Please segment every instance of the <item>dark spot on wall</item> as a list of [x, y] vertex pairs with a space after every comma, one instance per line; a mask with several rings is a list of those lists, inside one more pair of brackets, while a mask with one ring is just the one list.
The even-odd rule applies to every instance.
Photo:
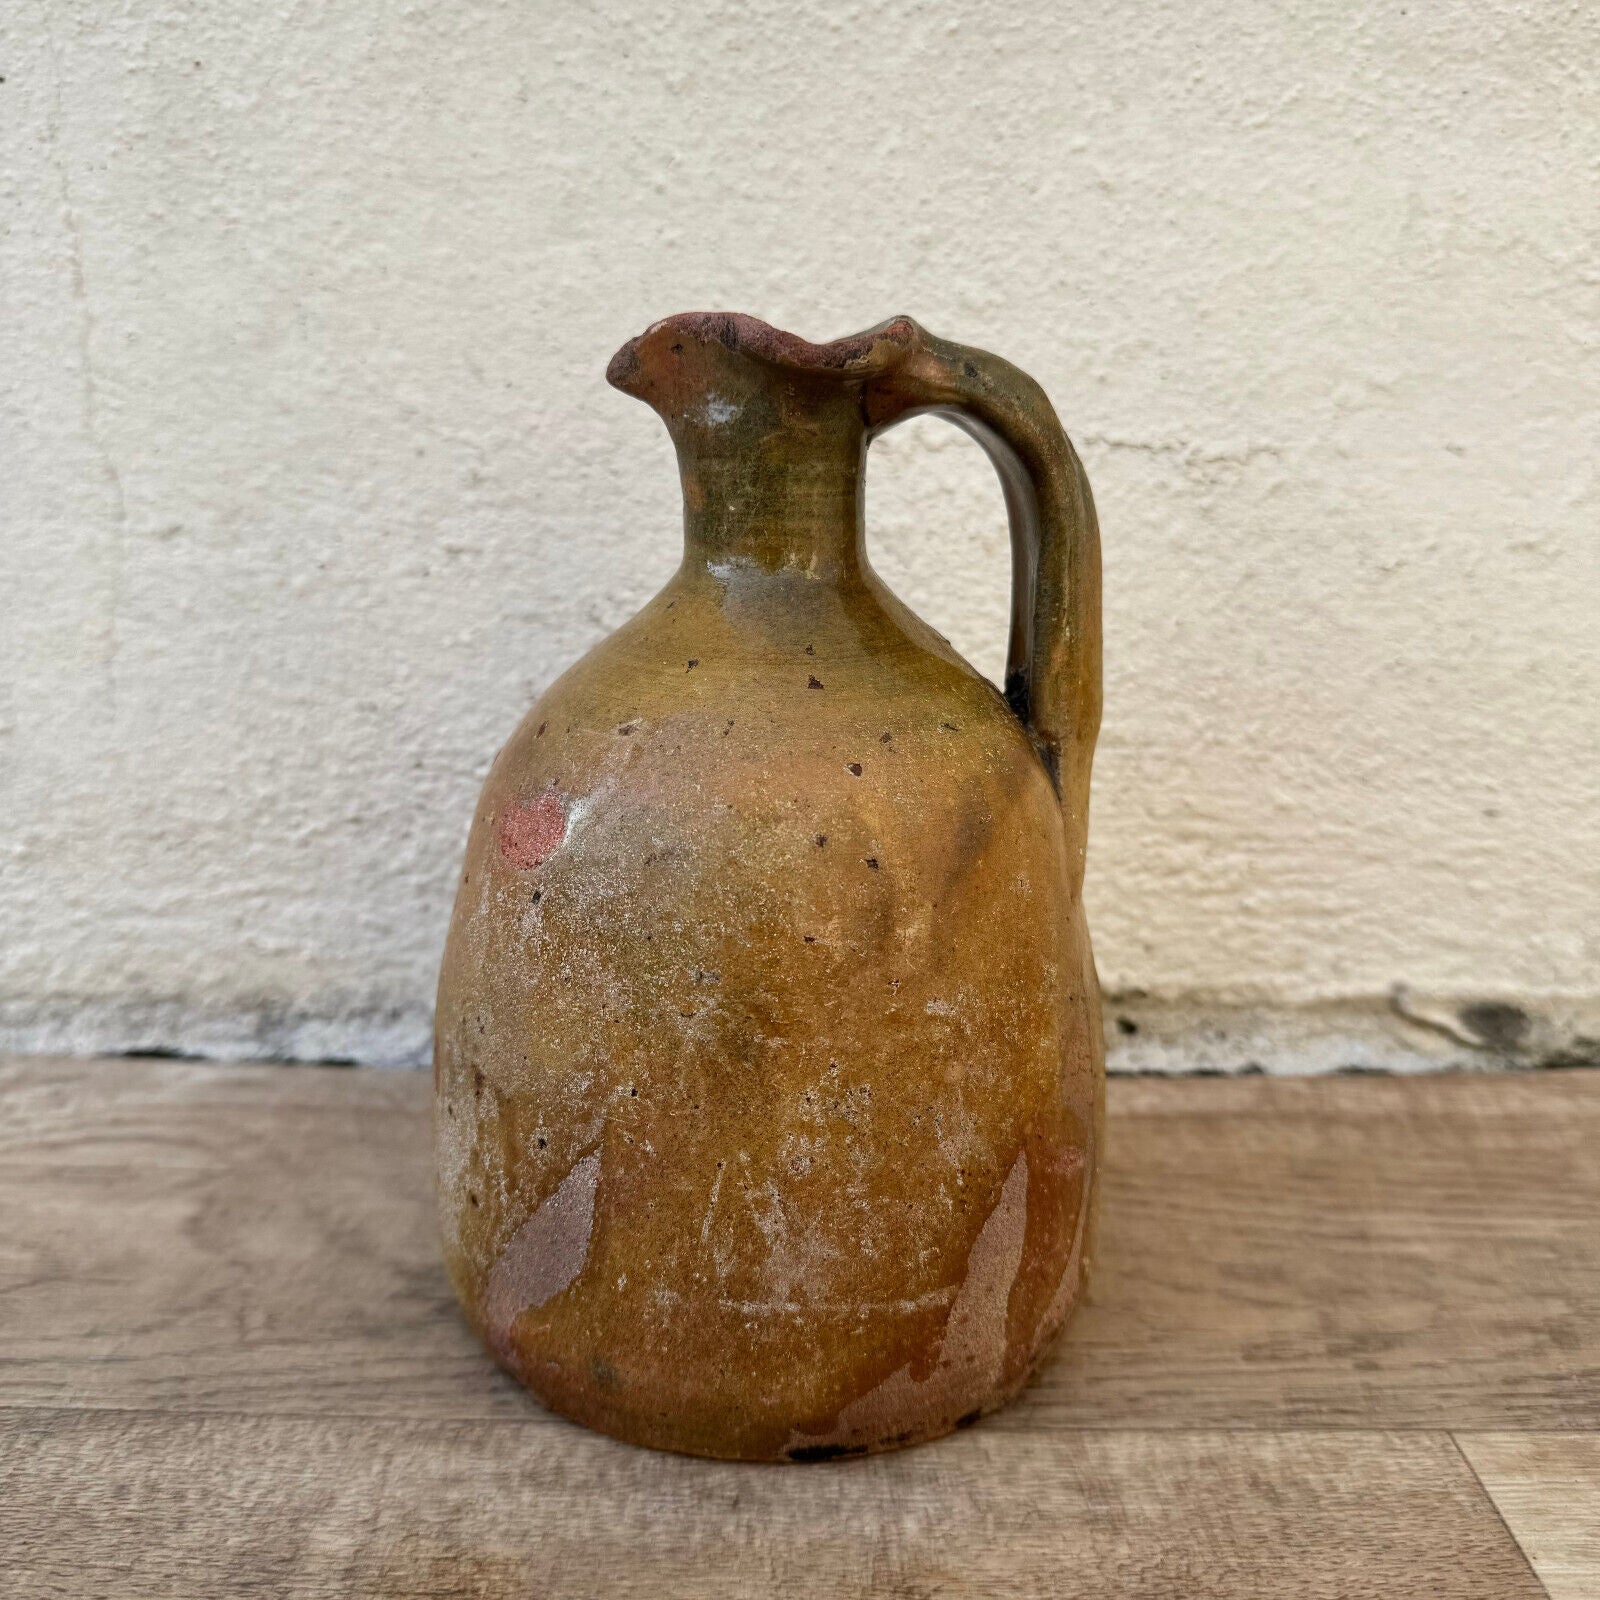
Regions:
[[955, 732], [960, 731], [958, 725], [946, 721], [940, 723], [940, 728], [946, 731]]
[[856, 762], [852, 762], [847, 765], [847, 769], [853, 776], [860, 777], [863, 771], [862, 763]]
[[636, 722], [617, 726], [617, 734], [624, 736], [629, 736], [636, 731], [637, 726]]
[[473, 1191], [469, 1191], [468, 1197], [470, 1205], [474, 1208], [479, 1208], [481, 1204], [480, 1199], [477, 1193]]
[[815, 690], [820, 690], [825, 687], [820, 680], [813, 675], [808, 677], [808, 681], [807, 688]]
[[535, 889], [532, 894], [532, 904], [539, 904], [542, 899], [542, 889]]
[[1491, 1048], [1509, 1051], [1518, 1049], [1526, 1038], [1531, 1026], [1531, 1019], [1520, 1007], [1502, 1002], [1481, 1002], [1468, 1005], [1459, 1009], [1458, 1016], [1463, 1025]]
[[879, 743], [887, 745], [891, 742], [892, 737], [891, 733], [886, 731], [880, 737]]
[[803, 942], [810, 944], [814, 944], [816, 940], [815, 936], [811, 934], [807, 934], [803, 936]]
[[828, 836], [825, 834], [819, 834], [815, 836], [815, 842], [817, 847], [821, 848], [826, 846]]
[[546, 1138], [542, 1136], [537, 1138], [537, 1147], [541, 1149], [546, 1148], [548, 1142]]
[[541, 722], [537, 731], [536, 737], [541, 737], [545, 734], [548, 725], [547, 722]]
[[976, 379], [978, 376], [978, 370], [972, 362], [968, 361], [963, 363], [963, 371], [965, 376], [969, 379]]
[[813, 645], [809, 644], [805, 647], [804, 653], [808, 656], [815, 656], [815, 650]]
[[879, 870], [880, 864], [876, 857], [865, 858], [865, 863], [871, 870]]
[[1133, 1019], [1123, 1016], [1118, 1016], [1115, 1022], [1120, 1033], [1127, 1036], [1136, 1035], [1139, 1031], [1138, 1025]]
[[699, 665], [699, 658], [690, 658], [687, 662], [686, 670], [692, 670]]
[[1575, 1035], [1569, 1043], [1547, 1052], [1540, 1057], [1535, 1064], [1543, 1070], [1563, 1070], [1600, 1068], [1600, 1040], [1583, 1035]]

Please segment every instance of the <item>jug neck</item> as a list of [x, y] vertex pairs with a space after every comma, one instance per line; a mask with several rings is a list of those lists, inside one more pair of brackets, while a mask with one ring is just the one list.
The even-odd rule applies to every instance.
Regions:
[[618, 351], [606, 373], [611, 384], [651, 404], [664, 421], [676, 446], [684, 499], [686, 565], [707, 568], [735, 565], [745, 570], [846, 577], [863, 570], [863, 487], [867, 424], [863, 388], [870, 363], [882, 357], [889, 326], [825, 346], [812, 345], [754, 319], [726, 313], [689, 313], [661, 321]]
[[729, 566], [826, 578], [851, 576], [863, 563], [865, 437], [859, 417], [820, 417], [815, 428], [753, 436], [732, 417], [721, 429], [674, 429], [684, 505], [684, 564], [709, 568]]

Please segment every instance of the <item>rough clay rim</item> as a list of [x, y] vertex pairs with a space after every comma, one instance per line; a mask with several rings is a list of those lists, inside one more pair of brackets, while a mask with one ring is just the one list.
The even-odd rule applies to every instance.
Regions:
[[845, 377], [869, 377], [886, 371], [899, 363], [925, 336], [920, 326], [908, 316], [897, 316], [866, 330], [824, 343], [814, 343], [753, 316], [733, 312], [703, 311], [678, 313], [658, 321], [620, 348], [607, 366], [607, 379], [613, 386], [628, 392], [650, 353], [669, 335], [704, 343], [719, 342], [726, 348], [786, 369]]

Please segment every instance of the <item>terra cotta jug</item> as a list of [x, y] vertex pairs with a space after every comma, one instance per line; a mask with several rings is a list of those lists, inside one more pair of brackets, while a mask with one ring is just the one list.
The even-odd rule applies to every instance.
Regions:
[[[970, 1423], [1020, 1389], [1081, 1293], [1090, 1248], [1103, 1107], [1103, 1048], [1096, 981], [1081, 901], [1090, 771], [1100, 704], [1099, 535], [1084, 473], [1041, 388], [1005, 360], [935, 338], [907, 318], [818, 346], [745, 316], [705, 313], [667, 318], [617, 352], [608, 379], [657, 409], [677, 446], [685, 511], [685, 558], [661, 594], [552, 684], [497, 756], [476, 810], [445, 956], [437, 1006], [435, 1131], [446, 1263], [466, 1313], [499, 1361], [554, 1410], [635, 1443], [711, 1456], [816, 1461], [910, 1444]], [[1013, 538], [1013, 611], [1004, 697], [882, 584], [863, 552], [863, 464], [870, 439], [910, 415], [942, 413], [981, 440], [1002, 476]]]

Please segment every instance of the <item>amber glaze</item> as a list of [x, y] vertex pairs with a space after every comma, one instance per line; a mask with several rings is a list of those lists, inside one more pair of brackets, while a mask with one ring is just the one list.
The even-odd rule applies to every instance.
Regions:
[[[556, 1411], [636, 1443], [724, 1458], [817, 1460], [904, 1445], [965, 1425], [1018, 1390], [1080, 1295], [1090, 1251], [1104, 1088], [1098, 993], [1080, 900], [1090, 760], [1099, 717], [1098, 534], [1083, 472], [1038, 385], [998, 358], [933, 338], [907, 318], [819, 347], [742, 316], [703, 313], [659, 322], [614, 357], [609, 380], [659, 411], [677, 443], [685, 507], [685, 559], [662, 593], [552, 684], [496, 758], [473, 823], [443, 969], [437, 1011], [435, 1124], [446, 1262], [466, 1313], [501, 1363]], [[1005, 697], [885, 588], [863, 552], [862, 483], [869, 439], [905, 416], [934, 409], [980, 437], [1000, 468], [1013, 524], [1015, 608]]]

